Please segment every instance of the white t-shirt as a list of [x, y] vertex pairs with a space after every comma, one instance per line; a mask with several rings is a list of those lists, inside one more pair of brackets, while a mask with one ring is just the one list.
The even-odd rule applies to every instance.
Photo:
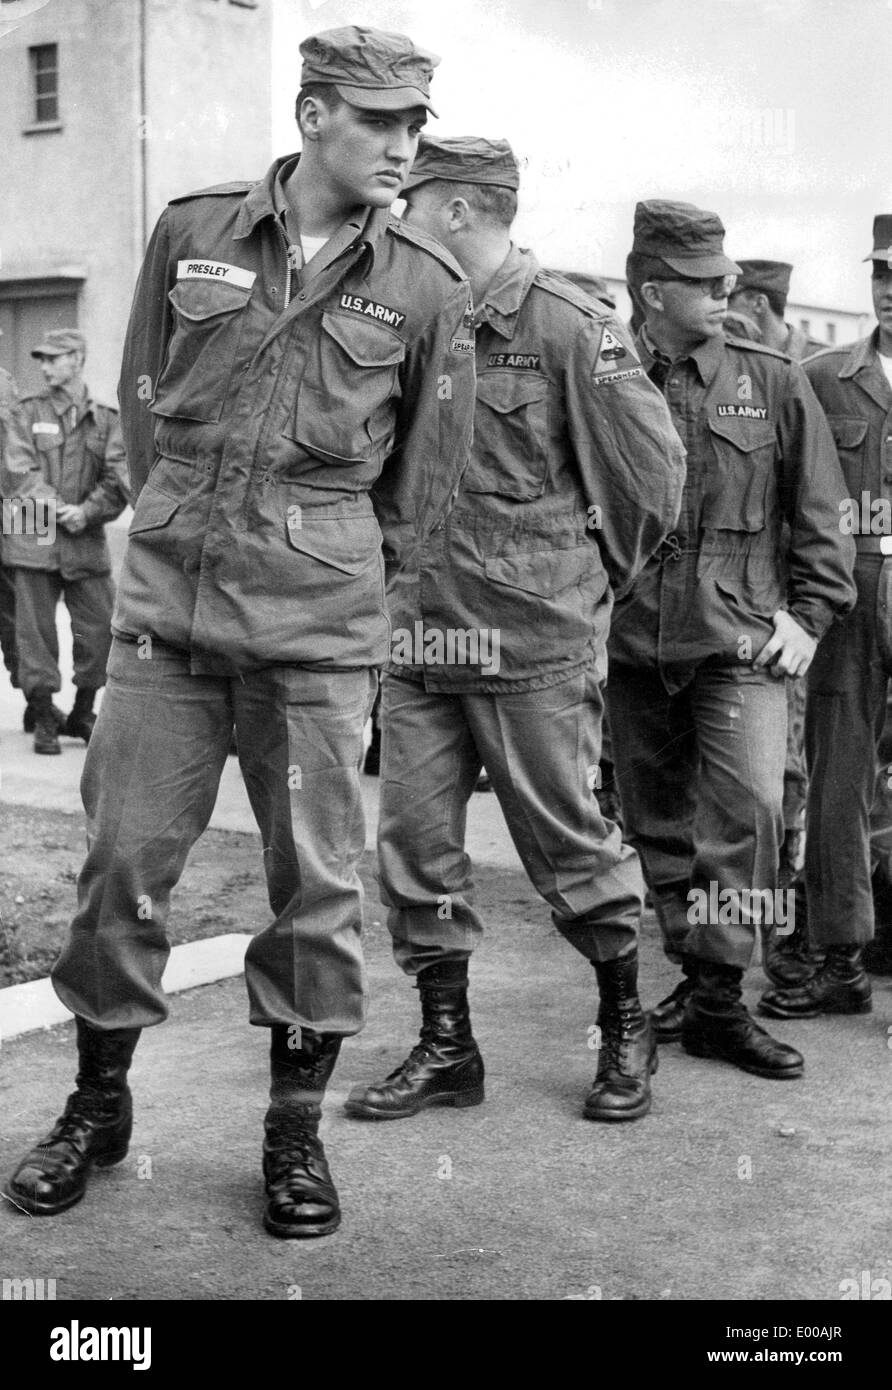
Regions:
[[329, 238], [323, 237], [311, 237], [302, 235], [300, 239], [303, 256], [304, 264], [310, 261], [327, 242]]
[[892, 357], [881, 354], [878, 354], [880, 362], [891, 386], [892, 386]]

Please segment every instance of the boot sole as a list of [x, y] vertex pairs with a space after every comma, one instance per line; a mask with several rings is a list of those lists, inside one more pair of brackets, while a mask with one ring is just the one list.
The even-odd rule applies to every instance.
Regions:
[[787, 1011], [772, 1005], [766, 1005], [760, 1001], [757, 1007], [760, 1015], [768, 1017], [791, 1020], [815, 1018], [828, 1014], [844, 1016], [849, 1015], [862, 1015], [872, 1012], [872, 1000], [868, 999], [854, 1006], [841, 1007], [829, 1005], [816, 1007], [807, 1011]]
[[481, 1104], [485, 1098], [484, 1088], [481, 1086], [464, 1092], [440, 1093], [423, 1098], [411, 1107], [398, 1110], [391, 1109], [383, 1110], [358, 1102], [345, 1102], [345, 1113], [354, 1118], [373, 1120], [387, 1120], [413, 1117], [423, 1109], [438, 1105], [456, 1108], [467, 1108]]
[[294, 1226], [274, 1221], [265, 1214], [263, 1218], [263, 1226], [268, 1233], [280, 1239], [306, 1239], [326, 1236], [337, 1230], [341, 1223], [340, 1213], [336, 1213], [328, 1221], [312, 1225]]
[[9, 1183], [3, 1187], [3, 1194], [14, 1206], [32, 1216], [52, 1216], [66, 1211], [81, 1201], [86, 1194], [87, 1186], [92, 1168], [108, 1168], [123, 1161], [129, 1149], [129, 1144], [121, 1151], [117, 1150], [94, 1159], [86, 1173], [84, 1188], [62, 1202], [50, 1204], [39, 1202], [15, 1191]]
[[779, 1080], [798, 1079], [802, 1077], [804, 1070], [804, 1062], [783, 1070], [761, 1068], [754, 1065], [749, 1065], [729, 1056], [720, 1050], [713, 1049], [708, 1046], [693, 1045], [682, 1039], [684, 1050], [690, 1055], [707, 1060], [723, 1061], [749, 1073], [767, 1079]]

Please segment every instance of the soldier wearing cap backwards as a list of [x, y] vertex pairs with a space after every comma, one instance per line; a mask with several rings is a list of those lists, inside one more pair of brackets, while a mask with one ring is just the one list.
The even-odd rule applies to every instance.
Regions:
[[[105, 524], [119, 516], [129, 501], [124, 452], [117, 410], [94, 401], [82, 379], [86, 342], [77, 329], [53, 329], [31, 352], [46, 378], [46, 390], [24, 397], [10, 418], [2, 471], [3, 495], [36, 505], [36, 524], [9, 525], [4, 542], [4, 562], [15, 574], [17, 667], [19, 681], [28, 702], [24, 728], [34, 728], [34, 752], [41, 754], [59, 754], [58, 732], [89, 742], [95, 721], [93, 706], [97, 691], [105, 685], [114, 595]], [[72, 624], [75, 703], [67, 719], [53, 704], [52, 695], [61, 688], [56, 617], [57, 604], [63, 595]]]
[[[648, 1111], [655, 1045], [637, 995], [637, 934], [644, 890], [638, 859], [613, 823], [603, 819], [595, 799], [607, 630], [614, 591], [626, 586], [674, 523], [683, 483], [683, 454], [664, 403], [645, 377], [625, 330], [611, 312], [510, 242], [519, 171], [507, 141], [464, 138], [423, 142], [406, 189], [408, 221], [442, 240], [469, 275], [476, 307], [477, 400], [472, 458], [452, 512], [402, 573], [391, 595], [392, 657], [385, 680], [379, 864], [396, 962], [417, 981], [422, 1011], [421, 1041], [382, 1084], [352, 1090], [347, 1113], [366, 1119], [397, 1119], [434, 1104], [470, 1106], [483, 1100], [483, 1062], [471, 1032], [467, 998], [469, 956], [479, 941], [483, 923], [472, 905], [471, 865], [464, 848], [467, 803], [484, 763], [528, 876], [548, 903], [559, 932], [595, 967], [600, 993], [601, 1046], [597, 1076], [585, 1102], [584, 1116], [595, 1121], [632, 1121]], [[464, 641], [450, 652], [449, 633]]]
[[216, 187], [171, 202], [152, 237], [139, 282], [126, 341], [120, 389], [124, 432], [137, 502], [119, 587], [108, 687], [88, 752], [83, 787], [92, 838], [70, 940], [53, 974], [56, 990], [77, 1016], [80, 1063], [77, 1088], [54, 1132], [27, 1157], [6, 1189], [11, 1200], [34, 1215], [60, 1211], [81, 1197], [90, 1166], [117, 1162], [126, 1154], [132, 1119], [126, 1073], [141, 1027], [161, 1022], [168, 1013], [160, 982], [169, 947], [164, 928], [171, 890], [211, 814], [234, 725], [242, 771], [262, 837], [273, 922], [250, 943], [245, 966], [252, 1022], [271, 1033], [271, 1103], [265, 1122], [266, 1229], [278, 1237], [324, 1236], [339, 1224], [339, 1203], [318, 1134], [320, 1103], [343, 1038], [362, 1028], [366, 990], [360, 942], [361, 886], [355, 869], [365, 841], [359, 773], [363, 729], [388, 649], [384, 568], [397, 569], [443, 518], [467, 461], [473, 410], [474, 362], [467, 281], [444, 249], [388, 212], [414, 160], [436, 59], [401, 35], [349, 26], [307, 38], [296, 111], [304, 152], [277, 160], [261, 182]]
[[771, 989], [762, 999], [760, 1010], [771, 1017], [798, 1018], [827, 1013], [863, 1013], [871, 1009], [871, 986], [862, 963], [862, 949], [874, 935], [874, 911], [870, 877], [870, 813], [874, 790], [877, 750], [885, 719], [888, 679], [892, 672], [892, 628], [889, 617], [892, 584], [892, 213], [875, 218], [871, 285], [878, 326], [858, 343], [829, 349], [810, 359], [803, 368], [826, 414], [845, 476], [845, 498], [838, 511], [836, 527], [854, 536], [858, 603], [845, 621], [828, 634], [809, 673], [806, 736], [810, 781], [807, 814], [806, 869], [810, 938], [827, 953], [823, 966], [810, 978], [791, 988]]
[[[828, 428], [801, 368], [768, 348], [723, 337], [723, 321], [738, 268], [723, 252], [723, 226], [718, 216], [687, 204], [657, 200], [638, 204], [627, 274], [646, 312], [636, 343], [648, 374], [664, 391], [687, 452], [687, 479], [679, 520], [674, 532], [615, 609], [611, 633], [608, 696], [626, 830], [641, 855], [670, 957], [681, 962], [685, 979], [653, 1013], [660, 1040], [678, 1038], [693, 1055], [721, 1059], [769, 1079], [801, 1076], [804, 1059], [758, 1027], [741, 1002], [741, 982], [753, 950], [755, 923], [778, 904], [775, 893], [782, 822], [782, 778], [787, 719], [783, 679], [803, 676], [825, 629], [854, 604], [853, 546], [837, 525], [844, 485]], [[792, 528], [787, 567], [780, 556], [781, 518]]]

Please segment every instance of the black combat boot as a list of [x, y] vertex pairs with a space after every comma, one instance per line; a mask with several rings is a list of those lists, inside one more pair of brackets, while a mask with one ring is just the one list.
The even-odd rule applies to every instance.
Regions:
[[754, 1021], [741, 1001], [743, 969], [699, 960], [696, 984], [686, 1007], [682, 1033], [682, 1045], [693, 1056], [726, 1061], [748, 1072], [771, 1079], [793, 1079], [802, 1076], [804, 1064], [801, 1054], [791, 1047], [774, 1039]]
[[[36, 725], [36, 713], [33, 705], [29, 699], [26, 704], [23, 714], [22, 724], [24, 733], [34, 733]], [[59, 733], [62, 732], [67, 721], [67, 716], [58, 706], [51, 702], [52, 713]]]
[[268, 1200], [262, 1221], [267, 1231], [280, 1238], [308, 1238], [331, 1234], [340, 1224], [339, 1200], [318, 1133], [323, 1095], [339, 1054], [342, 1037], [336, 1034], [319, 1034], [305, 1028], [281, 1024], [272, 1026], [270, 1056], [271, 1073], [270, 1104], [264, 1121], [263, 1169]]
[[409, 1117], [430, 1105], [475, 1106], [484, 1100], [484, 1064], [471, 1030], [467, 996], [468, 982], [468, 961], [464, 959], [445, 961], [428, 966], [418, 973], [417, 980], [422, 1012], [422, 1026], [419, 1041], [406, 1060], [377, 1087], [354, 1087], [346, 1104], [346, 1113], [357, 1118], [379, 1120]]
[[647, 1114], [652, 1104], [650, 1076], [658, 1067], [657, 1043], [651, 1023], [642, 1011], [637, 989], [637, 949], [624, 956], [607, 962], [593, 962], [600, 990], [600, 1004], [597, 1022], [601, 1030], [599, 1061], [595, 1079], [586, 1099], [583, 1113], [586, 1119], [598, 1121], [621, 1121], [637, 1119]]
[[141, 1030], [133, 1028], [99, 1031], [77, 1016], [76, 1021], [79, 1064], [75, 1090], [51, 1133], [31, 1150], [3, 1189], [13, 1204], [31, 1215], [53, 1215], [69, 1208], [83, 1197], [92, 1165], [108, 1168], [126, 1157], [132, 1128], [132, 1099], [126, 1077]]
[[82, 738], [85, 743], [89, 743], [96, 720], [93, 708], [96, 692], [95, 688], [79, 687], [76, 692], [74, 705], [66, 721], [62, 732], [69, 737]]
[[800, 877], [792, 885], [794, 892], [794, 923], [792, 932], [781, 935], [773, 925], [762, 928], [762, 967], [771, 984], [784, 988], [800, 985], [813, 976], [823, 963], [825, 954], [811, 945], [808, 931], [807, 904], [804, 880]]
[[51, 690], [47, 687], [41, 687], [34, 690], [29, 697], [29, 703], [34, 713], [34, 736], [33, 751], [38, 754], [60, 755], [61, 751], [58, 736], [58, 728], [54, 713]]
[[681, 966], [684, 977], [670, 994], [656, 1005], [649, 1013], [657, 1043], [666, 1043], [679, 1040], [682, 1035], [682, 1024], [686, 1003], [692, 992], [696, 980], [697, 961], [692, 956], [682, 956]]
[[857, 945], [835, 945], [827, 948], [825, 963], [817, 973], [796, 988], [767, 990], [760, 1001], [759, 1012], [770, 1017], [785, 1018], [811, 1018], [823, 1013], [842, 1014], [862, 1014], [872, 1011], [871, 984], [862, 964], [862, 948]]

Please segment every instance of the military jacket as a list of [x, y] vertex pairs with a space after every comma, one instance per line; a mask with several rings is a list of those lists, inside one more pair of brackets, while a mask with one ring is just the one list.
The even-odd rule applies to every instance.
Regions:
[[878, 329], [870, 336], [857, 342], [825, 351], [807, 361], [803, 368], [826, 414], [834, 438], [845, 479], [847, 500], [843, 515], [846, 528], [854, 531], [857, 549], [892, 554], [892, 472], [892, 388], [878, 359]]
[[[838, 525], [845, 486], [830, 431], [802, 369], [785, 356], [742, 339], [709, 339], [673, 362], [655, 350], [643, 328], [637, 344], [648, 373], [663, 384], [675, 424], [687, 449], [687, 477], [678, 524], [659, 554], [648, 562], [630, 593], [615, 608], [609, 650], [613, 660], [659, 667], [668, 691], [681, 690], [702, 661], [749, 664], [773, 634], [773, 613], [783, 607], [817, 640], [832, 621], [852, 609], [856, 595], [853, 580], [854, 546]], [[782, 519], [789, 522], [790, 538], [785, 561], [780, 539]]]
[[288, 268], [286, 237], [276, 213], [275, 180], [293, 157], [275, 163], [260, 183], [227, 185], [174, 200], [163, 213], [146, 254], [126, 337], [119, 396], [136, 503], [113, 623], [116, 633], [134, 638], [147, 632], [189, 653], [194, 672], [224, 673], [284, 662], [342, 667], [384, 664], [389, 633], [384, 594], [385, 561], [395, 570], [446, 513], [468, 458], [473, 411], [474, 360], [468, 284], [452, 258], [432, 239], [403, 225], [386, 210], [368, 210], [334, 236], [298, 279]]
[[[0, 484], [4, 499], [3, 558], [5, 565], [60, 572], [63, 578], [71, 580], [109, 572], [111, 567], [104, 526], [121, 514], [128, 502], [128, 482], [118, 411], [96, 402], [88, 395], [76, 405], [64, 391], [49, 390], [23, 397], [8, 419]], [[86, 528], [78, 534], [67, 532], [53, 517], [52, 500], [82, 506], [87, 522]], [[36, 529], [31, 520], [34, 506], [39, 506]]]
[[[394, 674], [422, 679], [427, 689], [497, 691], [540, 688], [557, 683], [599, 660], [603, 667], [613, 590], [625, 588], [676, 520], [684, 476], [683, 451], [663, 399], [644, 374], [625, 328], [611, 312], [559, 275], [542, 269], [531, 252], [512, 247], [476, 311], [477, 399], [472, 457], [454, 508], [397, 581], [391, 595]], [[483, 659], [474, 660], [474, 640]]]

